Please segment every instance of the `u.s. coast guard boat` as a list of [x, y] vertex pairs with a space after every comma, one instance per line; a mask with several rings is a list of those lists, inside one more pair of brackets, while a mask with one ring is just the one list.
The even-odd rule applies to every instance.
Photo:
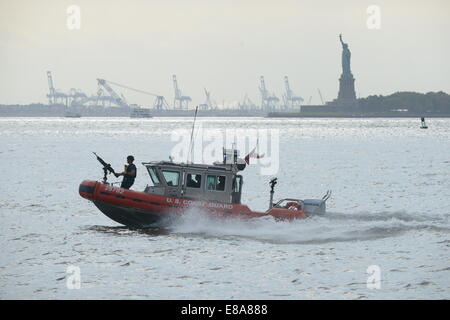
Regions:
[[[290, 198], [280, 200], [276, 203], [273, 203], [274, 188], [277, 182], [276, 177], [270, 181], [270, 199], [268, 211], [262, 212], [253, 211], [246, 205], [241, 203], [243, 177], [239, 173], [246, 168], [246, 162], [237, 158], [237, 150], [231, 150], [234, 155], [230, 157], [230, 150], [224, 150], [224, 160], [210, 165], [187, 163], [176, 163], [172, 161], [146, 162], [142, 163], [148, 171], [151, 182], [143, 191], [129, 190], [114, 186], [107, 182], [107, 172], [113, 169], [103, 161], [105, 174], [102, 182], [89, 180], [84, 180], [79, 187], [79, 195], [93, 202], [98, 209], [111, 219], [123, 225], [133, 228], [143, 228], [150, 227], [164, 218], [183, 214], [186, 210], [194, 208], [216, 217], [254, 218], [266, 216], [272, 216], [278, 219], [301, 219], [313, 214], [325, 213], [327, 200], [331, 194], [329, 190], [322, 199], [307, 199], [303, 200]], [[233, 161], [226, 161], [232, 157]]]

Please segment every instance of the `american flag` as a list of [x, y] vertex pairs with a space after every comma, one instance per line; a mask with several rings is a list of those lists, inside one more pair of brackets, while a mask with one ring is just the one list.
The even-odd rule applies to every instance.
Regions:
[[260, 155], [256, 153], [255, 154], [256, 148], [256, 147], [245, 157], [245, 161], [248, 165], [249, 164], [250, 158], [254, 158], [259, 159], [264, 157], [264, 154]]

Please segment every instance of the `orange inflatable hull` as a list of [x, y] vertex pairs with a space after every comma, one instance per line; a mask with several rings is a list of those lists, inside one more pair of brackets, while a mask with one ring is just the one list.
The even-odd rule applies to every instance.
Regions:
[[291, 210], [280, 208], [273, 208], [265, 212], [259, 212], [253, 211], [246, 205], [207, 201], [164, 196], [129, 190], [90, 180], [84, 180], [79, 187], [79, 193], [82, 197], [91, 201], [107, 216], [113, 220], [128, 227], [137, 228], [144, 228], [149, 227], [164, 219], [183, 214], [186, 210], [194, 208], [211, 215], [218, 217], [255, 218], [269, 215], [279, 219], [297, 219], [305, 218], [305, 214], [303, 210]]

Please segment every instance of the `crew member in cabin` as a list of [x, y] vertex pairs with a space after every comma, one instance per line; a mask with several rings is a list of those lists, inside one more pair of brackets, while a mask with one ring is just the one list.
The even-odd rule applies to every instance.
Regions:
[[220, 191], [224, 191], [225, 189], [225, 176], [219, 176], [218, 178], [218, 182], [216, 188], [216, 190]]
[[189, 173], [187, 175], [187, 181], [186, 186], [192, 188], [200, 188], [201, 184], [201, 175], [197, 174], [193, 174]]
[[123, 176], [124, 176], [123, 180], [121, 184], [121, 188], [128, 189], [133, 185], [136, 177], [137, 171], [136, 167], [133, 163], [134, 159], [135, 158], [131, 155], [127, 157], [127, 161], [128, 165], [125, 166], [125, 170], [121, 173], [115, 173], [116, 177]]

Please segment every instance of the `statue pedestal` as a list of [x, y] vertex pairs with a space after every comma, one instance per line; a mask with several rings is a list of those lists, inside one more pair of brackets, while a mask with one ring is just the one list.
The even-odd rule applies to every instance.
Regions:
[[355, 90], [354, 85], [355, 80], [352, 74], [342, 74], [339, 80], [340, 85], [339, 86], [338, 98], [336, 100], [336, 104], [346, 109], [351, 110], [355, 110], [357, 103]]
[[342, 74], [339, 80], [340, 86], [339, 88], [338, 99], [356, 99], [356, 95], [354, 87], [354, 82], [355, 80], [352, 74]]

